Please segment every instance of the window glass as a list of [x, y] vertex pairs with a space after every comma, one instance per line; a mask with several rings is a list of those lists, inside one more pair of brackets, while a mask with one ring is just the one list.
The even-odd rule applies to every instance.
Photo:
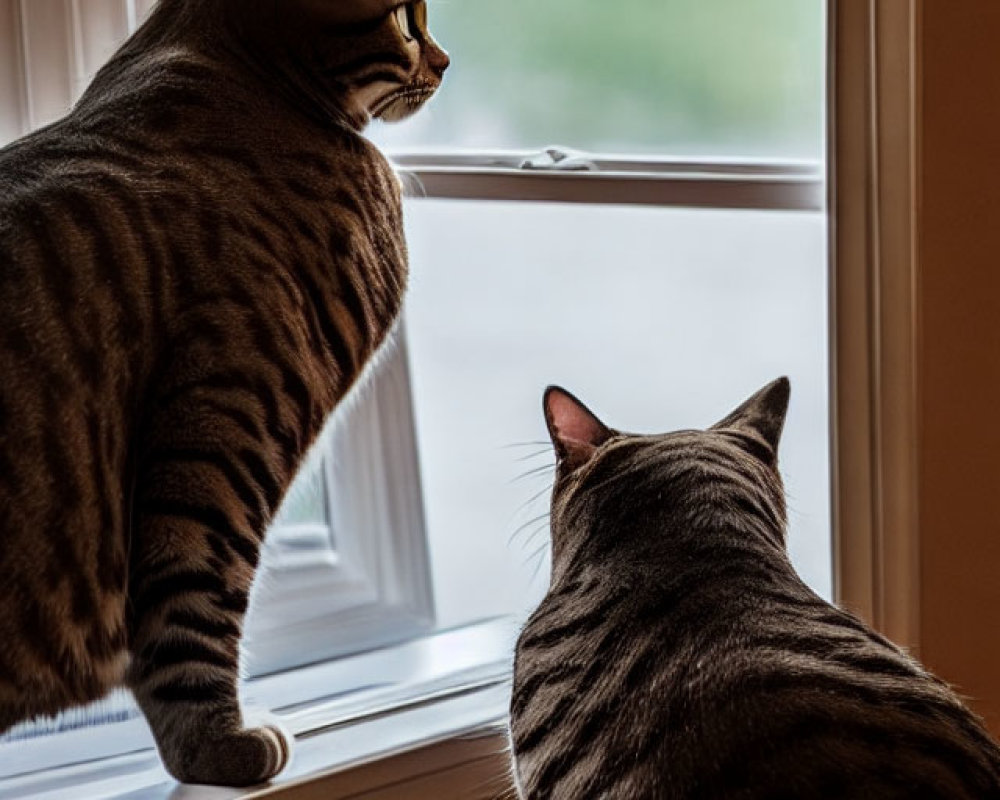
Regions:
[[577, 0], [429, 0], [431, 31], [454, 59], [441, 93], [413, 120], [401, 126], [376, 126], [372, 135], [381, 143], [396, 148], [536, 148], [556, 144], [594, 151], [820, 158], [824, 144], [824, 0], [625, 0], [581, 2]]
[[[273, 521], [273, 527], [278, 528], [305, 525], [329, 525], [327, 476], [323, 460], [314, 455], [303, 465], [287, 493], [281, 508]], [[320, 446], [328, 444], [328, 436]]]
[[521, 613], [535, 603], [548, 582], [546, 518], [552, 462], [541, 412], [543, 387], [555, 382], [575, 393], [612, 426], [644, 433], [711, 425], [766, 382], [784, 374], [792, 378], [793, 396], [780, 456], [789, 497], [792, 556], [804, 579], [829, 598], [831, 577], [828, 457], [826, 223], [823, 213], [633, 208], [420, 200], [408, 206], [412, 272], [407, 318], [421, 465], [439, 623], [445, 627], [497, 614]]

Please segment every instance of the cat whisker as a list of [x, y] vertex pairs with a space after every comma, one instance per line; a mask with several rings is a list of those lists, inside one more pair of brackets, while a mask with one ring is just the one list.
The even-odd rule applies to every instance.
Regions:
[[550, 455], [552, 451], [551, 447], [546, 448], [530, 454], [518, 457], [515, 461], [518, 463], [528, 461], [534, 458], [537, 458], [543, 455]]
[[545, 513], [528, 520], [513, 531], [508, 540], [508, 547], [512, 544], [517, 535], [529, 527], [538, 523], [544, 520], [548, 520], [549, 512], [545, 512]]
[[537, 558], [537, 562], [529, 583], [534, 584], [537, 579], [542, 566], [545, 561], [544, 555], [549, 543], [547, 541], [534, 552], [530, 558]]
[[539, 447], [544, 446], [551, 450], [552, 446], [551, 442], [538, 440], [538, 441], [517, 442], [504, 445], [499, 448], [504, 450], [522, 447]]
[[[512, 774], [508, 773], [500, 773], [479, 782], [472, 790], [468, 796], [492, 800], [518, 800], [518, 796], [513, 784], [514, 780]], [[510, 749], [506, 748], [495, 755], [509, 755]]]
[[477, 790], [469, 796], [489, 798], [489, 800], [520, 800], [516, 790], [512, 785], [513, 779], [511, 775], [498, 775], [494, 777], [481, 782]]
[[785, 497], [786, 513], [790, 516], [795, 515], [800, 517], [804, 515], [797, 503], [798, 499], [794, 493], [786, 490]]
[[404, 196], [409, 197], [427, 198], [427, 190], [421, 178], [416, 173], [396, 167], [396, 172], [401, 184], [404, 188]]
[[540, 533], [544, 532], [548, 533], [550, 525], [546, 524], [538, 527], [532, 531], [525, 541], [524, 547], [527, 548], [534, 542]]
[[545, 550], [548, 546], [548, 542], [545, 542], [530, 553], [525, 560], [524, 564], [526, 565], [543, 554]]
[[513, 484], [518, 481], [535, 476], [542, 475], [555, 469], [555, 463], [553, 463], [540, 466], [527, 471], [513, 478], [509, 483]]
[[518, 507], [515, 511], [514, 516], [515, 516], [535, 502], [544, 495], [551, 492], [552, 488], [551, 483], [542, 488], [541, 490], [534, 494]]

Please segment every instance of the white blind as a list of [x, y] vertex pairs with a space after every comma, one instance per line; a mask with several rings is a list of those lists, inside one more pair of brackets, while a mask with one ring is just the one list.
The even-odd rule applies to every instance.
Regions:
[[84, 90], [95, 73], [124, 39], [147, 15], [156, 0], [0, 0], [0, 144], [5, 144], [64, 115]]

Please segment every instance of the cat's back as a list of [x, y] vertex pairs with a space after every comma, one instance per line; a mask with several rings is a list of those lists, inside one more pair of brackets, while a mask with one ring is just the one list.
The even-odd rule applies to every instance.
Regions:
[[338, 124], [320, 125], [283, 106], [279, 99], [252, 90], [239, 74], [196, 53], [180, 48], [162, 48], [149, 53], [120, 55], [105, 67], [69, 116], [0, 150], [0, 332], [34, 339], [31, 350], [58, 340], [57, 332], [41, 330], [75, 314], [91, 314], [106, 304], [104, 347], [126, 346], [133, 360], [174, 336], [179, 318], [195, 299], [258, 288], [261, 302], [301, 304], [303, 295], [323, 293], [306, 271], [334, 279], [353, 265], [370, 276], [372, 318], [392, 317], [407, 276], [399, 181], [379, 150], [354, 130]]
[[[237, 74], [189, 50], [166, 48], [139, 55], [119, 55], [107, 65], [70, 114], [0, 150], [0, 375], [0, 503], [18, 513], [0, 516], [0, 536], [36, 526], [24, 523], [56, 507], [77, 508], [100, 486], [120, 487], [143, 400], [162, 367], [165, 349], [232, 328], [224, 317], [252, 310], [256, 317], [294, 328], [296, 367], [316, 376], [334, 367], [345, 374], [364, 362], [384, 331], [365, 331], [362, 323], [391, 317], [400, 302], [406, 271], [398, 181], [382, 154], [356, 132], [339, 125], [320, 126], [247, 87]], [[348, 311], [360, 319], [353, 339], [321, 326], [317, 337], [301, 322], [305, 305], [331, 303], [335, 293], [349, 296]], [[351, 296], [343, 287], [362, 286]]]
[[284, 105], [278, 96], [255, 88], [240, 72], [190, 50], [174, 46], [139, 55], [120, 55], [104, 68], [70, 114], [0, 150], [0, 229], [12, 232], [11, 215], [22, 205], [51, 206], [67, 193], [89, 197], [95, 205], [110, 194], [121, 193], [140, 203], [153, 199], [186, 200], [191, 211], [202, 211], [219, 204], [232, 211], [278, 209], [293, 203], [343, 204], [348, 193], [364, 213], [376, 213], [381, 205], [397, 211], [400, 199], [398, 181], [383, 154], [359, 133], [337, 122], [321, 125]]
[[638, 581], [617, 583], [591, 578], [557, 584], [529, 620], [519, 640], [512, 706], [512, 734], [521, 775], [534, 787], [551, 787], [551, 797], [667, 798], [985, 798], [1000, 797], [1000, 750], [949, 689], [894, 646], [848, 614], [826, 603], [802, 585], [755, 593], [754, 586], [716, 583], [703, 595], [687, 586]]
[[[798, 580], [789, 578], [779, 586], [733, 585], [727, 597], [712, 592], [705, 606], [733, 609], [732, 617], [713, 611], [715, 623], [692, 635], [687, 659], [682, 654], [682, 674], [666, 698], [671, 707], [695, 708], [699, 722], [686, 721], [701, 731], [703, 749], [694, 750], [682, 738], [665, 760], [680, 751], [701, 759], [701, 768], [714, 775], [715, 796], [773, 797], [776, 776], [783, 776], [788, 797], [905, 798], [1000, 798], [1000, 748], [947, 685], [923, 669], [918, 662], [849, 613], [822, 600]], [[696, 770], [691, 783], [695, 788], [703, 780]]]

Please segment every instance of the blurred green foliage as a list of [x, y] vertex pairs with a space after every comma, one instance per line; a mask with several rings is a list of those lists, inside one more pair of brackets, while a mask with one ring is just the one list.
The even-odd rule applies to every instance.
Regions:
[[553, 143], [606, 151], [819, 157], [824, 141], [824, 0], [456, 0], [429, 0], [431, 30], [453, 57], [454, 65], [426, 120], [413, 123], [412, 143], [485, 147], [535, 147]]

